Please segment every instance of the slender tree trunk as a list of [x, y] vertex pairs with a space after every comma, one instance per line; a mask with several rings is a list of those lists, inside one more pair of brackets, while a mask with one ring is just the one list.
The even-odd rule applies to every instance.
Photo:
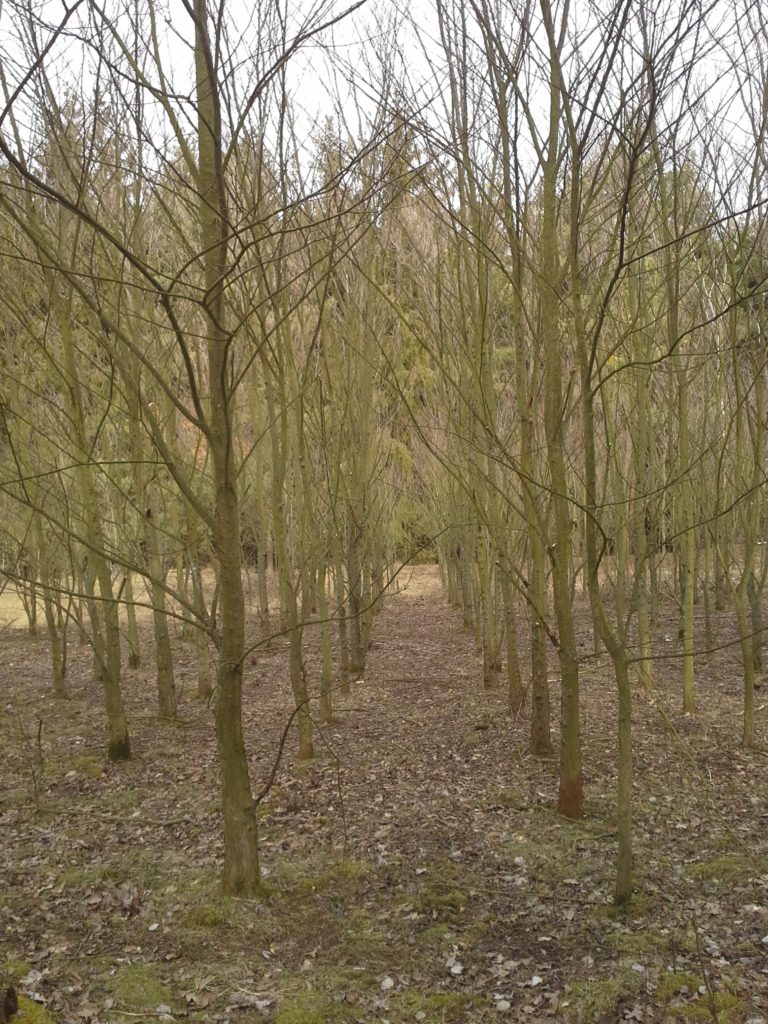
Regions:
[[54, 696], [64, 699], [68, 696], [65, 683], [65, 657], [64, 653], [65, 639], [60, 628], [63, 616], [57, 613], [61, 608], [62, 595], [60, 593], [57, 604], [53, 597], [57, 583], [54, 566], [52, 565], [50, 544], [47, 542], [40, 516], [36, 514], [34, 518], [34, 533], [37, 550], [36, 560], [38, 565], [43, 585], [43, 606], [51, 652], [52, 681]]
[[529, 615], [531, 638], [531, 724], [530, 745], [532, 754], [547, 756], [551, 751], [551, 717], [548, 675], [547, 636], [543, 619], [548, 609], [548, 598], [546, 572], [546, 552], [539, 534], [535, 527], [528, 533], [531, 544], [530, 575], [530, 585], [532, 600], [529, 606]]
[[343, 696], [350, 696], [350, 669], [349, 644], [347, 622], [347, 594], [345, 585], [342, 555], [337, 553], [334, 567], [336, 612], [337, 617], [339, 652], [339, 677], [340, 691]]
[[736, 611], [743, 662], [744, 682], [743, 720], [742, 745], [747, 748], [753, 747], [755, 740], [755, 672], [751, 626], [747, 612], [747, 604], [743, 587], [734, 587], [734, 602]]
[[141, 663], [139, 638], [133, 587], [133, 575], [130, 570], [125, 572], [124, 579], [123, 595], [125, 603], [127, 623], [128, 667], [132, 669], [138, 669]]
[[542, 6], [550, 23], [551, 77], [549, 84], [549, 125], [547, 155], [543, 168], [541, 248], [538, 305], [544, 364], [544, 424], [547, 447], [547, 458], [554, 510], [554, 535], [548, 551], [552, 567], [553, 597], [559, 640], [558, 652], [561, 675], [561, 725], [560, 774], [558, 808], [566, 817], [577, 818], [582, 814], [583, 791], [579, 707], [579, 675], [571, 600], [572, 542], [571, 502], [565, 461], [562, 344], [558, 322], [561, 273], [559, 268], [557, 224], [557, 180], [559, 128], [561, 105], [559, 58], [548, 0], [542, 0]]
[[172, 721], [176, 716], [176, 696], [173, 660], [166, 603], [167, 599], [164, 586], [166, 575], [159, 543], [158, 531], [152, 519], [151, 511], [148, 507], [145, 516], [145, 538], [148, 549], [149, 569], [155, 642], [156, 684], [160, 717]]
[[507, 676], [510, 711], [517, 716], [521, 712], [525, 701], [525, 690], [522, 677], [518, 651], [518, 634], [514, 587], [506, 574], [502, 574], [501, 581], [504, 606], [506, 634]]
[[242, 728], [242, 685], [245, 648], [244, 623], [244, 598], [241, 571], [240, 523], [232, 433], [231, 354], [232, 338], [227, 332], [223, 289], [227, 265], [227, 229], [226, 189], [223, 172], [219, 99], [214, 75], [213, 52], [208, 36], [208, 16], [206, 0], [194, 0], [196, 77], [198, 116], [198, 169], [199, 213], [206, 292], [204, 306], [206, 316], [208, 379], [210, 394], [209, 451], [213, 474], [214, 506], [212, 541], [219, 571], [219, 609], [220, 635], [218, 657], [215, 721], [221, 776], [224, 829], [224, 890], [229, 893], [252, 897], [261, 889], [257, 822]]
[[760, 587], [755, 573], [750, 573], [747, 582], [747, 592], [750, 609], [754, 668], [756, 673], [761, 672], [763, 667], [763, 651], [765, 639], [765, 634], [762, 606], [761, 593]]
[[190, 571], [194, 604], [200, 623], [195, 631], [195, 638], [197, 662], [197, 686], [196, 690], [198, 698], [208, 702], [213, 692], [208, 634], [202, 624], [208, 619], [200, 569], [198, 562], [199, 556], [196, 545], [189, 554], [193, 560]]
[[347, 559], [349, 590], [350, 666], [350, 671], [357, 677], [364, 675], [366, 660], [366, 653], [362, 618], [363, 604], [363, 589], [361, 555], [361, 542], [360, 531], [351, 512], [348, 516], [347, 535]]
[[[114, 597], [110, 567], [104, 555], [105, 539], [88, 452], [89, 448], [86, 439], [84, 407], [73, 338], [71, 310], [57, 305], [58, 321], [63, 353], [64, 368], [68, 379], [68, 409], [78, 448], [84, 455], [85, 461], [76, 467], [75, 471], [83, 512], [84, 526], [92, 545], [88, 553], [89, 566], [85, 574], [92, 628], [92, 638], [100, 679], [104, 686], [105, 703], [109, 727], [108, 757], [115, 761], [130, 759], [130, 741], [127, 722], [123, 707], [121, 687], [121, 642], [118, 604]], [[95, 582], [99, 586], [99, 598], [95, 592]]]
[[678, 410], [680, 467], [683, 475], [681, 499], [682, 506], [681, 513], [684, 532], [681, 553], [682, 583], [682, 594], [683, 686], [683, 711], [691, 714], [696, 708], [696, 695], [694, 665], [695, 640], [694, 633], [694, 609], [696, 557], [693, 494], [690, 478], [690, 447], [688, 435], [688, 390], [687, 369], [684, 365], [678, 372]]
[[633, 769], [632, 761], [631, 690], [627, 662], [623, 649], [619, 647], [612, 655], [619, 699], [618, 731], [619, 759], [617, 789], [617, 816], [618, 850], [615, 896], [616, 903], [620, 905], [630, 901], [632, 894], [633, 858], [632, 845], [632, 791]]
[[327, 571], [324, 566], [319, 575], [317, 594], [319, 613], [320, 617], [322, 660], [320, 691], [320, 720], [325, 723], [333, 722], [333, 679], [332, 656], [332, 635], [326, 587], [327, 579]]

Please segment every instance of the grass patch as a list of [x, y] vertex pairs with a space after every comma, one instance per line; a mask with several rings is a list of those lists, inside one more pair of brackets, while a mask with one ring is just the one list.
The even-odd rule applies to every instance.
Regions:
[[0, 962], [0, 987], [5, 988], [18, 985], [21, 979], [27, 976], [33, 968], [27, 963], [22, 961], [10, 960], [4, 962]]
[[13, 1024], [53, 1024], [53, 1019], [50, 1014], [43, 1006], [24, 996], [19, 996], [19, 1010], [17, 1014], [12, 1017]]
[[765, 873], [765, 863], [762, 858], [748, 857], [741, 854], [725, 854], [691, 865], [688, 870], [691, 877], [704, 881], [736, 882], [745, 881]]
[[414, 900], [414, 908], [419, 913], [430, 916], [436, 920], [444, 922], [453, 922], [459, 919], [463, 913], [469, 899], [468, 894], [461, 888], [447, 888], [435, 883], [428, 883], [421, 894]]
[[345, 914], [345, 927], [340, 936], [340, 941], [333, 951], [334, 957], [358, 964], [367, 964], [378, 961], [385, 962], [390, 944], [382, 932], [380, 924], [372, 914], [364, 909], [356, 908]]
[[456, 939], [457, 933], [456, 929], [450, 924], [446, 922], [437, 922], [431, 924], [416, 934], [415, 938], [419, 945], [431, 948], [451, 943]]
[[107, 810], [112, 814], [133, 812], [137, 809], [139, 800], [139, 794], [138, 790], [121, 789], [103, 790], [103, 800]]
[[460, 993], [429, 993], [416, 990], [408, 990], [397, 994], [392, 998], [390, 1010], [384, 1015], [397, 1024], [405, 1024], [417, 1019], [424, 1024], [458, 1024], [466, 1019], [466, 1014], [470, 1000], [468, 996]]
[[101, 778], [104, 768], [103, 761], [92, 756], [84, 755], [80, 755], [75, 757], [72, 763], [74, 769], [80, 774], [95, 780]]
[[229, 906], [226, 900], [218, 904], [202, 903], [193, 906], [183, 915], [182, 922], [183, 926], [193, 929], [214, 929], [229, 922]]
[[613, 921], [627, 923], [644, 917], [651, 916], [658, 910], [658, 900], [653, 896], [646, 893], [635, 893], [629, 903], [620, 905], [607, 902], [603, 905], [598, 906], [591, 910], [589, 914], [599, 921]]
[[617, 1013], [622, 1003], [634, 1001], [645, 992], [646, 984], [644, 976], [627, 964], [621, 964], [616, 972], [605, 978], [574, 982], [568, 988], [560, 1005], [566, 1020], [575, 1024], [593, 1024], [602, 1017]]
[[160, 1004], [170, 1005], [173, 999], [172, 989], [162, 981], [152, 966], [147, 964], [133, 964], [119, 967], [109, 987], [116, 1001], [134, 1010], [153, 1010]]
[[504, 809], [517, 810], [521, 808], [524, 804], [524, 797], [518, 789], [509, 787], [503, 787], [490, 794], [487, 802], [489, 807], [500, 807]]
[[743, 999], [731, 992], [721, 990], [714, 992], [714, 1015], [711, 997], [708, 992], [702, 994], [700, 990], [704, 987], [703, 978], [688, 972], [668, 972], [660, 978], [656, 991], [656, 1000], [666, 1008], [668, 1007], [677, 1015], [692, 1021], [711, 1021], [716, 1018], [721, 1024], [734, 1024], [741, 1020], [745, 1007]]
[[699, 977], [688, 972], [668, 972], [661, 977], [656, 990], [657, 999], [665, 1004], [675, 997], [682, 995], [687, 995], [695, 993], [703, 982]]
[[418, 880], [416, 892], [409, 901], [415, 911], [419, 914], [430, 917], [437, 923], [450, 924], [464, 921], [464, 913], [471, 900], [470, 892], [474, 879], [463, 866], [450, 861], [435, 863], [428, 873]]
[[125, 850], [119, 861], [105, 863], [100, 861], [80, 866], [72, 866], [59, 873], [57, 880], [58, 884], [67, 889], [90, 888], [124, 882], [130, 882], [145, 890], [154, 890], [161, 884], [162, 877], [157, 868], [156, 862], [148, 851], [137, 849]]
[[708, 994], [697, 1000], [692, 1000], [683, 1006], [675, 1008], [677, 1013], [692, 1021], [710, 1021], [717, 1020], [719, 1024], [736, 1024], [744, 1019], [743, 1015], [745, 1008], [744, 1000], [730, 993], [717, 991], [714, 995], [714, 1015]]
[[275, 872], [273, 879], [276, 886], [294, 895], [304, 895], [334, 891], [345, 892], [353, 888], [370, 873], [368, 864], [359, 860], [323, 855], [310, 858], [304, 861], [285, 863]]
[[354, 1019], [353, 1010], [341, 1002], [337, 1002], [324, 993], [314, 990], [308, 990], [299, 993], [280, 1002], [275, 1019], [275, 1024], [343, 1024]]
[[666, 952], [673, 944], [673, 938], [671, 934], [662, 934], [656, 931], [610, 931], [606, 936], [606, 944], [620, 954], [626, 957], [633, 957], [641, 962], [644, 957]]

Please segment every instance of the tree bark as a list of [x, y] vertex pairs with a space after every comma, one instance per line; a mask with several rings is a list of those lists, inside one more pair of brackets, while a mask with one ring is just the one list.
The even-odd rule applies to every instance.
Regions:
[[224, 890], [230, 894], [256, 896], [261, 886], [256, 815], [242, 729], [242, 686], [245, 646], [239, 510], [232, 431], [231, 354], [232, 339], [226, 329], [224, 289], [227, 266], [227, 211], [222, 156], [219, 98], [208, 31], [207, 0], [194, 0], [196, 83], [198, 114], [198, 178], [199, 212], [206, 293], [204, 303], [210, 408], [208, 440], [213, 476], [215, 509], [212, 542], [219, 569], [219, 612], [220, 622], [215, 719], [218, 752], [221, 769], [222, 805], [224, 824]]

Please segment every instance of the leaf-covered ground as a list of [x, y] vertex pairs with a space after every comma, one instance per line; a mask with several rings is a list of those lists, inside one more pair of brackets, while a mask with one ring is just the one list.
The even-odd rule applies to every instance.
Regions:
[[[125, 675], [135, 757], [128, 765], [111, 765], [103, 757], [104, 720], [87, 650], [71, 648], [68, 702], [50, 697], [47, 643], [10, 627], [0, 632], [0, 733], [3, 739], [0, 799], [0, 983], [13, 980], [57, 1022], [197, 1021], [320, 1024], [327, 1022], [682, 1021], [759, 1022], [768, 1016], [768, 781], [765, 749], [740, 750], [740, 668], [736, 645], [698, 659], [699, 713], [688, 719], [681, 716], [679, 666], [673, 658], [657, 663], [657, 693], [634, 697], [636, 897], [628, 911], [616, 912], [611, 903], [614, 863], [615, 694], [609, 665], [590, 655], [590, 629], [583, 617], [583, 715], [586, 815], [577, 823], [556, 814], [557, 762], [528, 755], [528, 717], [510, 718], [503, 693], [482, 692], [479, 656], [457, 613], [445, 605], [434, 569], [417, 569], [377, 618], [367, 674], [338, 705], [338, 722], [318, 732], [315, 762], [297, 765], [292, 735], [274, 788], [260, 810], [263, 862], [269, 895], [255, 902], [223, 898], [217, 884], [221, 860], [219, 799], [210, 710], [194, 700], [194, 647], [177, 639], [177, 680], [182, 689], [180, 722], [162, 725], [154, 716], [150, 633], [146, 634], [144, 667]], [[245, 695], [247, 735], [255, 785], [267, 777], [290, 706], [286, 650], [280, 645], [249, 660]], [[710, 648], [735, 639], [731, 616], [722, 615]], [[672, 619], [659, 633], [660, 654], [675, 653]], [[309, 677], [319, 675], [316, 640], [307, 632]], [[553, 720], [557, 719], [557, 670], [551, 657]], [[760, 693], [757, 732], [763, 738], [767, 711]], [[35, 1019], [30, 1001], [18, 1021]]]

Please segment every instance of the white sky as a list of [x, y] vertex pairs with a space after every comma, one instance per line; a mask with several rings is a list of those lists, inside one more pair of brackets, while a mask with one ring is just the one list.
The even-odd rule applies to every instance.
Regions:
[[[423, 124], [446, 134], [447, 68], [440, 49], [435, 0], [414, 0], [404, 14], [395, 0], [370, 0], [357, 12], [305, 45], [289, 64], [285, 77], [299, 146], [327, 116], [342, 124], [342, 134], [364, 137], [376, 109], [377, 98], [391, 68], [389, 107], [405, 106], [415, 112], [432, 103]], [[84, 0], [68, 27], [68, 34], [54, 48], [47, 63], [52, 87], [59, 102], [72, 88], [84, 95], [93, 94], [95, 80], [105, 72], [95, 44], [101, 38], [116, 59], [119, 86], [129, 101], [136, 91], [128, 76], [130, 56], [136, 51], [151, 85], [168, 95], [182, 133], [194, 135], [192, 21], [181, 0], [165, 0], [152, 4], [159, 57], [159, 69], [149, 47], [149, 0], [105, 0], [105, 10], [92, 0]], [[703, 127], [722, 135], [722, 146], [746, 146], [752, 126], [744, 105], [751, 71], [756, 104], [761, 102], [760, 81], [765, 75], [763, 47], [750, 48], [736, 33], [737, 26], [761, 38], [750, 21], [760, 17], [760, 6], [748, 0], [714, 0], [707, 8], [695, 42], [702, 57], [696, 62], [694, 82], [708, 89]], [[223, 45], [232, 123], [252, 85], [306, 26], [331, 20], [350, 6], [350, 0], [235, 0], [225, 5]], [[39, 46], [65, 13], [60, 0], [0, 0], [0, 58], [8, 90], [12, 92], [28, 68], [30, 37], [22, 11], [30, 11]], [[470, 19], [468, 34], [470, 64], [474, 63], [476, 104], [474, 120], [479, 148], [492, 145], [494, 116], [481, 54], [473, 50], [481, 35]], [[603, 14], [580, 0], [573, 5], [573, 27], [582, 39], [578, 60], [603, 57], [595, 19]], [[528, 63], [530, 82], [528, 90], [537, 129], [545, 119], [544, 87], [534, 59]], [[145, 115], [154, 108], [152, 133], [173, 136], [171, 120], [145, 88]], [[657, 18], [661, 36], [673, 25], [681, 0], [664, 7], [650, 2], [649, 13]], [[679, 113], [680, 89], [672, 91], [659, 120], [673, 120]], [[33, 132], [28, 106], [18, 102], [15, 107], [23, 132]], [[274, 103], [260, 110], [257, 103], [251, 123], [263, 125], [265, 117], [274, 116]], [[514, 12], [516, 0], [493, 0], [503, 18]], [[137, 51], [132, 27], [137, 18], [141, 25], [141, 42]], [[408, 96], [401, 103], [395, 94], [401, 80]], [[118, 57], [118, 35], [127, 42], [127, 52]], [[540, 28], [531, 34], [536, 45], [545, 42]], [[574, 75], [577, 64], [572, 58], [566, 75]], [[464, 10], [470, 17], [471, 1], [465, 0]], [[691, 34], [680, 54], [694, 43]], [[441, 0], [449, 8], [454, 0]]]

